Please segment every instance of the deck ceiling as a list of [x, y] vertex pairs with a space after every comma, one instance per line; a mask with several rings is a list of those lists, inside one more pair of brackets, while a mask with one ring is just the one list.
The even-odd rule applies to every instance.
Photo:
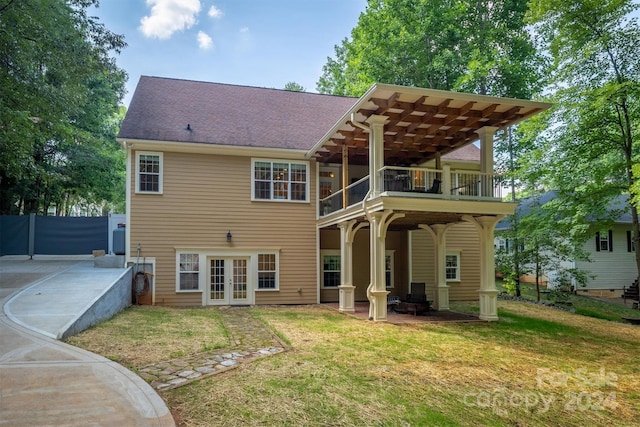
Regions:
[[385, 165], [403, 165], [418, 164], [436, 157], [436, 153], [443, 155], [478, 140], [477, 130], [485, 126], [505, 128], [550, 107], [550, 104], [530, 101], [390, 85], [375, 84], [310, 151], [309, 157], [314, 157], [321, 163], [342, 163], [342, 151], [345, 144], [348, 148], [349, 164], [368, 164], [369, 132], [351, 124], [351, 113], [357, 122], [364, 123], [371, 115], [382, 115], [387, 117], [384, 136]]

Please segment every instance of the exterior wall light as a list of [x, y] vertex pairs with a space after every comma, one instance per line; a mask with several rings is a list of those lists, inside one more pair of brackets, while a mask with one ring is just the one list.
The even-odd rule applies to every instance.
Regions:
[[227, 235], [226, 233], [226, 238], [227, 242], [231, 242], [232, 240], [232, 235], [230, 231], [228, 231]]

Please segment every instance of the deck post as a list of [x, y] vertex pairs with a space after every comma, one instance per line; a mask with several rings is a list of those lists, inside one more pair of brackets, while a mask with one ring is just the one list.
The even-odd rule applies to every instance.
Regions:
[[446, 281], [446, 242], [445, 233], [449, 225], [447, 224], [435, 224], [431, 226], [420, 224], [419, 227], [429, 233], [433, 239], [435, 248], [435, 258], [436, 294], [435, 309], [439, 311], [449, 310], [449, 287]]
[[370, 302], [369, 315], [369, 320], [378, 321], [387, 321], [387, 296], [390, 292], [386, 290], [385, 257], [385, 243], [388, 226], [395, 220], [406, 215], [387, 210], [367, 214], [370, 226], [370, 283], [367, 289], [367, 296]]
[[[475, 131], [480, 136], [480, 143], [481, 157], [480, 161], [481, 171], [482, 174], [492, 174], [494, 171], [493, 149], [494, 143], [494, 137], [495, 133], [499, 128], [492, 126], [485, 126]], [[491, 180], [485, 179], [486, 175], [483, 175], [480, 193], [483, 197], [493, 197], [493, 186], [491, 185]]]
[[480, 308], [480, 319], [490, 321], [494, 321], [498, 320], [497, 307], [497, 299], [498, 291], [495, 286], [495, 273], [494, 230], [496, 225], [505, 215], [473, 217], [466, 215], [462, 219], [474, 225], [478, 232], [480, 239], [480, 288], [479, 292]]
[[372, 115], [366, 120], [370, 127], [369, 140], [369, 170], [371, 190], [372, 197], [378, 197], [384, 190], [384, 182], [381, 170], [384, 166], [384, 124], [387, 119], [387, 116], [376, 115]]
[[339, 287], [339, 311], [352, 313], [355, 312], [355, 302], [354, 298], [355, 286], [353, 286], [353, 272], [352, 253], [353, 243], [356, 232], [367, 224], [363, 222], [358, 225], [356, 220], [352, 220], [347, 222], [343, 222], [339, 224], [341, 240], [341, 283]]

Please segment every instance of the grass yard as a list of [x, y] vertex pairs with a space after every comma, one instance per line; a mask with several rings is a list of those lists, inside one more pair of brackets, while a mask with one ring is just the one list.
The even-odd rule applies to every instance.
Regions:
[[[498, 301], [501, 321], [490, 323], [452, 323], [395, 326], [355, 319], [322, 306], [252, 308], [253, 313], [276, 329], [292, 346], [291, 350], [161, 394], [182, 426], [201, 426], [293, 425], [302, 426], [556, 426], [635, 426], [640, 416], [640, 328], [513, 301]], [[109, 321], [74, 338], [72, 343], [128, 363], [149, 363], [150, 355], [143, 356], [144, 362], [118, 355], [139, 353], [146, 332], [156, 317], [171, 316], [178, 327], [154, 337], [155, 356], [160, 356], [167, 341], [167, 352], [174, 351], [177, 337], [209, 336], [206, 341], [191, 345], [196, 349], [206, 345], [224, 345], [224, 330], [216, 321], [216, 308], [188, 310], [171, 308], [135, 307]], [[118, 325], [134, 324], [138, 338], [130, 341]], [[97, 338], [107, 333], [121, 343], [117, 349], [110, 347], [100, 350], [107, 340]], [[461, 304], [457, 309], [478, 310], [472, 305]], [[197, 319], [181, 326], [182, 318]]]
[[[604, 300], [600, 300], [580, 295], [564, 294], [570, 304], [570, 308], [574, 310], [577, 314], [581, 314], [586, 316], [615, 321], [620, 322], [624, 322], [623, 318], [640, 318], [640, 311], [632, 308], [632, 300], [627, 300], [624, 306], [621, 298], [616, 298], [617, 303], [613, 303], [614, 298], [609, 303], [603, 302]], [[525, 283], [521, 283], [521, 294], [523, 298], [536, 301], [536, 293], [535, 284]], [[541, 300], [554, 302], [554, 297], [553, 293], [541, 293]], [[498, 290], [505, 291], [501, 281], [497, 281], [496, 286]], [[541, 287], [542, 290], [546, 290], [546, 287]]]

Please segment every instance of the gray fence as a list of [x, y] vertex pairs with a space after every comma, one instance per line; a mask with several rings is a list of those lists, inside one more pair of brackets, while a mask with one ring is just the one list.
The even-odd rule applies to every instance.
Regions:
[[27, 216], [0, 216], [0, 256], [5, 255], [90, 255], [93, 250], [104, 250], [109, 254], [111, 247], [111, 236], [114, 220], [111, 216], [95, 217], [73, 217], [37, 216], [32, 214]]

